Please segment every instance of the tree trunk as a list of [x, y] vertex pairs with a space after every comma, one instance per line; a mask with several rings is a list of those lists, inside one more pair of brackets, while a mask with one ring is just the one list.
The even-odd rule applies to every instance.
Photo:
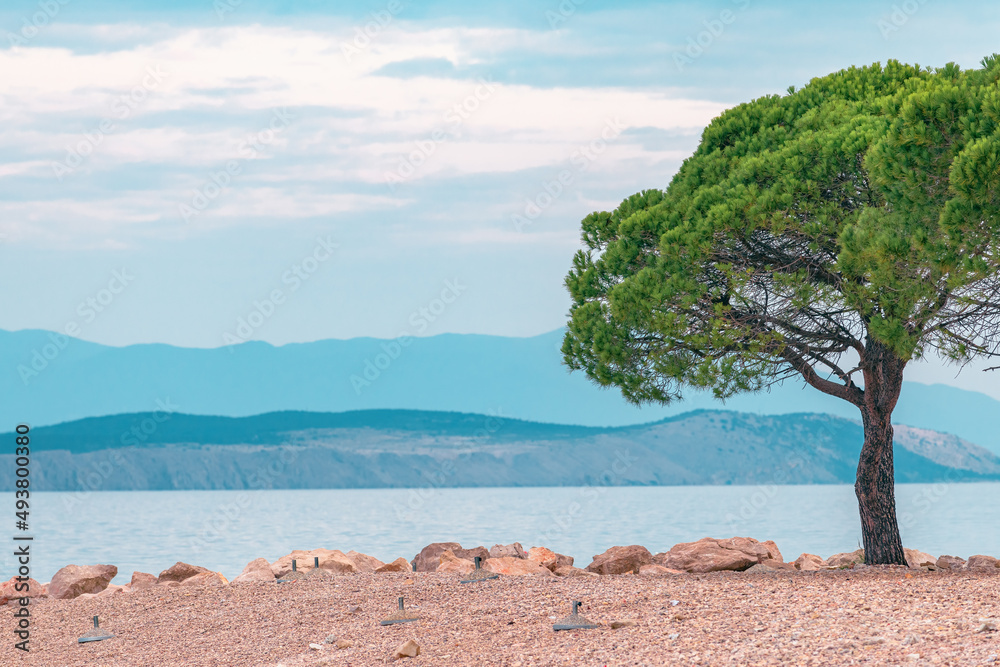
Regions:
[[855, 488], [859, 506], [866, 565], [889, 564], [906, 565], [896, 514], [894, 490], [893, 439], [891, 416], [902, 386], [903, 369], [906, 363], [882, 345], [869, 339], [866, 347], [864, 404], [861, 408], [864, 431], [864, 442], [859, 459]]

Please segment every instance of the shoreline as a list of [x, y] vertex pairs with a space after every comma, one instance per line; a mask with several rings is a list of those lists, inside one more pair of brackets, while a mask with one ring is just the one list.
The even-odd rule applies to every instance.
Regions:
[[[460, 584], [456, 575], [442, 573], [352, 574], [280, 585], [253, 582], [216, 587], [152, 589], [102, 598], [39, 601], [34, 609], [33, 650], [28, 662], [14, 653], [9, 639], [0, 648], [0, 663], [47, 667], [94, 664], [116, 667], [160, 667], [164, 665], [235, 665], [277, 667], [386, 665], [398, 647], [411, 638], [420, 646], [420, 655], [404, 664], [519, 667], [550, 665], [607, 665], [924, 664], [989, 665], [1000, 650], [1000, 636], [984, 618], [997, 616], [995, 602], [1000, 596], [1000, 571], [912, 572], [896, 568], [805, 572], [762, 571], [657, 577], [618, 575], [595, 577], [507, 577], [471, 585]], [[551, 626], [568, 613], [571, 600], [583, 601], [582, 614], [602, 627], [596, 629], [556, 633]], [[378, 622], [392, 613], [401, 594], [421, 621], [385, 627]], [[100, 615], [102, 628], [117, 636], [106, 641], [78, 644], [93, 615]]]

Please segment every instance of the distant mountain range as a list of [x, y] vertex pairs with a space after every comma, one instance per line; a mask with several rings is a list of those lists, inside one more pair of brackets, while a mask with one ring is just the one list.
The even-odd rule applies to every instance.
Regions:
[[[646, 425], [603, 428], [536, 423], [487, 415], [414, 411], [376, 410], [341, 413], [282, 412], [242, 418], [213, 417], [155, 412], [92, 418], [32, 430], [32, 489], [53, 491], [305, 488], [366, 488], [522, 486], [853, 483], [863, 434], [859, 423], [826, 415], [763, 416], [722, 411], [697, 411]], [[1000, 479], [1000, 456], [953, 436], [902, 426], [897, 428], [895, 459], [897, 482], [980, 481]], [[13, 480], [14, 455], [0, 455], [0, 475]], [[0, 436], [5, 443], [14, 439], [10, 432]]]
[[[0, 391], [5, 429], [23, 421], [38, 426], [96, 416], [169, 409], [190, 414], [244, 416], [287, 410], [334, 412], [371, 409], [398, 409], [484, 413], [496, 412], [508, 418], [590, 426], [619, 426], [649, 422], [697, 409], [728, 409], [761, 414], [825, 413], [850, 419], [860, 418], [855, 407], [790, 381], [768, 393], [736, 397], [723, 405], [703, 393], [693, 392], [683, 402], [667, 407], [637, 408], [625, 402], [616, 391], [598, 388], [581, 373], [569, 373], [560, 361], [561, 330], [530, 338], [448, 334], [400, 342], [365, 338], [274, 346], [256, 341], [214, 349], [189, 349], [156, 344], [109, 347], [34, 330], [0, 333]], [[953, 434], [1000, 454], [999, 402], [987, 396], [942, 385], [907, 383], [894, 415], [894, 422]]]

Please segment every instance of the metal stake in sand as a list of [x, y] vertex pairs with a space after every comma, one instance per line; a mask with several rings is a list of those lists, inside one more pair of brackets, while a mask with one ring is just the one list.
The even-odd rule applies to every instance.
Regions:
[[419, 620], [419, 616], [411, 613], [405, 610], [403, 597], [398, 597], [398, 611], [380, 622], [380, 625], [385, 626], [400, 623], [412, 622]]
[[569, 630], [592, 629], [601, 627], [593, 622], [578, 614], [578, 609], [581, 603], [578, 601], [572, 601], [572, 613], [568, 616], [556, 622], [553, 626], [553, 631]]
[[98, 615], [93, 617], [94, 630], [86, 633], [78, 639], [78, 643], [83, 643], [100, 641], [112, 638], [116, 636], [99, 629], [99, 624]]
[[307, 575], [297, 570], [297, 563], [294, 558], [292, 561], [292, 571], [285, 574], [283, 578], [277, 580], [278, 583], [284, 583], [286, 582], [305, 578]]
[[474, 572], [469, 574], [465, 579], [461, 579], [459, 583], [471, 583], [485, 581], [499, 578], [498, 574], [481, 569], [481, 557], [477, 555], [474, 559], [475, 564], [475, 568]]

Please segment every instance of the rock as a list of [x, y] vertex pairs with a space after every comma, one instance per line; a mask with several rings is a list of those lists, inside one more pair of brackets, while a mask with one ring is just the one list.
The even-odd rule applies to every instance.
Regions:
[[72, 599], [84, 594], [98, 593], [106, 588], [117, 574], [118, 570], [115, 565], [96, 565], [86, 566], [68, 565], [57, 572], [48, 586], [48, 595], [55, 599]]
[[263, 558], [257, 558], [246, 566], [241, 573], [233, 580], [232, 584], [240, 584], [250, 582], [274, 582], [276, 579], [267, 560]]
[[489, 558], [495, 558], [510, 557], [524, 559], [528, 557], [520, 543], [515, 542], [515, 543], [508, 545], [494, 545], [489, 551]]
[[624, 620], [613, 621], [609, 624], [611, 629], [616, 630], [621, 628], [630, 627], [638, 625], [638, 622], [635, 620], [628, 619]]
[[796, 571], [796, 569], [792, 563], [786, 563], [780, 560], [772, 559], [764, 559], [758, 564], [752, 567], [761, 567], [762, 569], [773, 570]]
[[486, 561], [490, 556], [489, 552], [484, 546], [481, 546], [470, 549], [460, 549], [453, 551], [456, 557], [465, 559], [473, 562], [475, 557], [480, 557], [482, 561]]
[[611, 547], [603, 553], [595, 556], [593, 562], [584, 569], [588, 571], [603, 575], [623, 574], [631, 572], [637, 573], [642, 565], [651, 563], [653, 559], [652, 555], [645, 547], [638, 545]]
[[384, 565], [382, 561], [372, 556], [351, 550], [345, 555], [355, 566], [358, 572], [373, 572]]
[[512, 576], [553, 576], [552, 572], [535, 561], [528, 559], [523, 559], [511, 557], [503, 557], [501, 558], [491, 558], [486, 560], [482, 565], [483, 569], [498, 574]]
[[818, 556], [813, 554], [803, 553], [792, 563], [795, 569], [803, 571], [817, 571], [827, 566], [827, 561]]
[[404, 557], [400, 557], [393, 561], [385, 564], [375, 570], [375, 573], [406, 572], [411, 571], [411, 565]]
[[459, 543], [435, 543], [425, 547], [414, 559], [417, 572], [434, 572], [440, 564], [440, 555], [445, 551], [451, 551], [455, 557], [471, 561], [478, 555], [484, 562], [489, 556], [489, 552], [481, 546], [470, 549], [463, 549]]
[[157, 577], [151, 574], [138, 571], [134, 571], [129, 586], [131, 591], [133, 592], [150, 588], [154, 586], [158, 583]]
[[206, 586], [219, 587], [228, 585], [228, 581], [224, 576], [219, 573], [210, 571], [206, 571], [187, 578], [180, 582], [180, 586], [185, 587], [195, 587]]
[[936, 563], [937, 559], [929, 554], [914, 549], [904, 548], [904, 552], [907, 564], [910, 568], [915, 569], [923, 567], [936, 567]]
[[353, 647], [353, 642], [345, 639], [338, 639], [335, 643], [335, 647], [339, 650], [344, 650]]
[[662, 566], [650, 563], [651, 564], [642, 565], [639, 570], [639, 574], [645, 576], [661, 576], [685, 574], [683, 571], [674, 569], [667, 568]]
[[532, 547], [528, 553], [528, 559], [552, 571], [558, 567], [556, 553], [544, 547]]
[[96, 594], [96, 598], [103, 598], [118, 594], [131, 592], [131, 589], [126, 585], [121, 585], [109, 584], [104, 590]]
[[768, 550], [771, 559], [780, 562], [784, 562], [783, 557], [779, 549], [776, 544], [773, 540], [769, 540], [759, 543]]
[[414, 640], [410, 639], [396, 649], [393, 655], [394, 659], [412, 658], [420, 655], [420, 647]]
[[324, 650], [324, 648], [322, 645], [314, 643], [309, 643], [309, 648], [313, 650], [320, 651]]
[[207, 568], [192, 565], [181, 562], [178, 562], [169, 568], [161, 572], [158, 578], [158, 583], [162, 584], [169, 581], [182, 582], [187, 579], [203, 573], [210, 572]]
[[583, 576], [588, 577], [599, 577], [600, 575], [583, 569], [572, 566], [563, 566], [561, 567], [557, 567], [553, 574], [562, 577], [579, 577]]
[[338, 550], [330, 550], [321, 548], [308, 551], [296, 550], [280, 558], [270, 565], [273, 575], [278, 579], [282, 578], [292, 570], [292, 561], [296, 560], [296, 569], [306, 572], [314, 569], [314, 561], [318, 556], [321, 569], [337, 574], [355, 573], [359, 571], [357, 565], [345, 554]]
[[414, 558], [412, 562], [416, 564], [415, 572], [435, 572], [440, 564], [440, 555], [445, 551], [450, 551], [454, 553], [461, 550], [461, 545], [458, 543], [444, 542], [446, 543], [434, 543], [424, 547]]
[[936, 565], [939, 569], [948, 570], [957, 570], [965, 568], [966, 564], [965, 560], [961, 558], [948, 555], [942, 555], [936, 560]]
[[864, 564], [864, 549], [859, 549], [849, 553], [838, 553], [833, 555], [826, 559], [826, 565], [824, 569], [847, 569], [852, 567], [857, 564]]
[[556, 553], [544, 547], [532, 547], [528, 553], [527, 558], [536, 562], [553, 572], [559, 567], [573, 566], [574, 562], [574, 558]]
[[1000, 567], [1000, 561], [993, 557], [985, 555], [973, 555], [968, 559], [967, 566], [969, 568], [993, 568]]
[[463, 575], [471, 573], [475, 568], [474, 563], [468, 560], [456, 557], [451, 550], [445, 550], [439, 557], [440, 563], [435, 572], [452, 573]]
[[[27, 582], [18, 581], [16, 577], [12, 577], [11, 579], [0, 584], [0, 606], [6, 604], [11, 600], [18, 600], [21, 598], [39, 598], [48, 596], [48, 588], [44, 585], [29, 577]], [[27, 590], [18, 590], [19, 584], [23, 589], [27, 584]]]
[[665, 567], [695, 573], [704, 573], [718, 571], [743, 571], [766, 560], [781, 561], [771, 558], [772, 552], [763, 544], [752, 538], [735, 537], [727, 539], [703, 538], [695, 542], [676, 544], [668, 552], [657, 554], [654, 558], [655, 563]]

